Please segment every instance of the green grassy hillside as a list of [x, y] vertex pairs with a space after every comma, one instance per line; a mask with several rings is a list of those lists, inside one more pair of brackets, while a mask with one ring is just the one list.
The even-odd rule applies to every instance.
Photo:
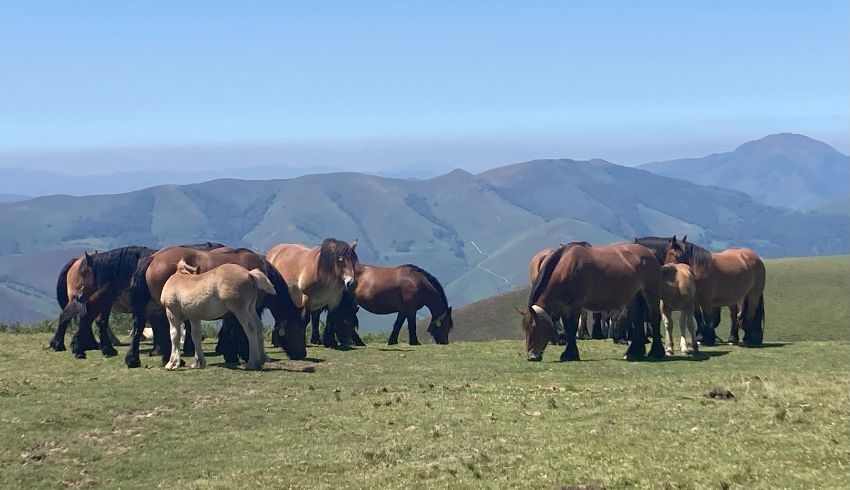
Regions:
[[[285, 362], [276, 348], [265, 372], [223, 369], [214, 356], [208, 369], [167, 372], [145, 356], [149, 369], [126, 370], [122, 358], [75, 360], [68, 352], [56, 353], [39, 348], [50, 338], [45, 334], [0, 335], [0, 467], [4, 488], [180, 488], [195, 489], [272, 488], [316, 489], [359, 488], [608, 488], [848, 488], [850, 478], [845, 470], [850, 454], [847, 359], [850, 343], [804, 342], [766, 349], [747, 349], [725, 346], [707, 350], [696, 360], [677, 358], [662, 362], [626, 362], [619, 359], [622, 349], [607, 342], [582, 342], [582, 362], [558, 363], [554, 355], [537, 364], [523, 360], [521, 341], [364, 348], [344, 352], [311, 347], [309, 362]], [[733, 399], [707, 399], [706, 392], [730, 390]], [[316, 372], [291, 372], [310, 365]]]
[[[850, 296], [850, 256], [766, 260], [767, 284], [765, 292], [766, 316], [765, 341], [838, 340], [850, 340], [850, 304], [847, 300]], [[459, 308], [454, 313], [455, 324], [459, 326], [452, 333], [452, 340], [522, 339], [522, 333], [518, 314], [514, 308], [526, 308], [530, 288], [524, 287]], [[729, 320], [725, 309], [723, 321], [716, 331], [725, 340], [729, 330]]]

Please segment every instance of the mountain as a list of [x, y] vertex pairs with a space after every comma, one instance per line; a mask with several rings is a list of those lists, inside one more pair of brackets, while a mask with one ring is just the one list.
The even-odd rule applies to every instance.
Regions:
[[847, 198], [850, 194], [850, 158], [826, 144], [798, 134], [783, 133], [770, 135], [744, 144], [731, 152], [714, 154], [699, 158], [692, 158], [644, 164], [640, 168], [662, 175], [686, 180], [703, 185], [712, 185], [742, 191], [761, 203], [797, 209], [813, 209], [832, 200]]
[[[794, 211], [758, 204], [743, 193], [695, 184], [601, 161], [537, 160], [493, 169], [476, 175], [460, 170], [427, 180], [394, 179], [358, 173], [308, 175], [292, 179], [255, 181], [226, 179], [182, 186], [168, 185], [122, 194], [78, 197], [48, 196], [0, 206], [0, 291], [28, 292], [30, 299], [19, 305], [49, 315], [56, 312], [53, 287], [61, 263], [81, 250], [103, 250], [133, 244], [157, 247], [210, 240], [264, 251], [281, 242], [318, 243], [324, 238], [359, 239], [358, 252], [362, 261], [380, 265], [415, 263], [432, 272], [442, 282], [453, 305], [461, 305], [526, 284], [528, 259], [540, 248], [576, 239], [602, 244], [643, 235], [687, 234], [693, 240], [713, 249], [748, 245], [768, 257], [848, 253], [850, 222], [846, 217]], [[9, 308], [0, 308], [6, 321], [17, 319]], [[391, 317], [376, 329], [389, 329]]]
[[29, 199], [33, 196], [22, 195], [18, 194], [0, 193], [0, 203], [4, 203], [17, 202]]

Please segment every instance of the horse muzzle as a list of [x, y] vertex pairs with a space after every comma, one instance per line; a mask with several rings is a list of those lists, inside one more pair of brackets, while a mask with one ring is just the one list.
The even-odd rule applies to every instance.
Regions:
[[529, 352], [527, 355], [527, 360], [531, 362], [538, 362], [542, 361], [542, 353]]

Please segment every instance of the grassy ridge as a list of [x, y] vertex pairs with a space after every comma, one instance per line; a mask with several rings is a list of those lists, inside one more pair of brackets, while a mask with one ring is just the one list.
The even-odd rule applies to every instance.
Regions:
[[[850, 305], [847, 300], [850, 295], [850, 256], [774, 259], [764, 261], [767, 267], [765, 341], [834, 340], [850, 340], [848, 321], [850, 317]], [[515, 307], [525, 308], [530, 290], [526, 287], [458, 308], [454, 314], [455, 324], [459, 326], [452, 334], [452, 339], [465, 340], [517, 339], [522, 338], [518, 313], [514, 312]], [[725, 340], [729, 331], [728, 313], [724, 310], [724, 319], [716, 331]]]
[[[126, 370], [120, 358], [75, 360], [69, 354], [38, 350], [49, 339], [46, 334], [0, 335], [0, 471], [8, 488], [150, 488], [161, 486], [180, 488], [557, 488], [561, 485], [602, 485], [608, 488], [847, 488], [847, 462], [850, 455], [847, 358], [850, 343], [806, 342], [752, 350], [725, 346], [707, 350], [699, 362], [675, 358], [667, 362], [628, 363], [618, 359], [622, 349], [607, 342], [581, 342], [583, 362], [557, 363], [551, 351], [542, 364], [523, 361], [517, 340], [386, 349], [378, 345], [346, 352], [311, 348], [316, 373], [285, 371], [304, 362], [272, 362], [264, 373], [229, 370], [214, 365], [203, 371], [165, 372], [146, 357], [150, 369]], [[711, 400], [703, 395], [711, 389], [731, 390], [733, 400]]]

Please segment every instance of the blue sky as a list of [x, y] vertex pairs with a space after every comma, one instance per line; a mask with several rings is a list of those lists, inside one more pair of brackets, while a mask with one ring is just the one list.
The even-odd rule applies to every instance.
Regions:
[[[478, 168], [542, 157], [601, 158], [628, 164], [732, 150], [737, 144], [775, 132], [798, 132], [820, 139], [847, 153], [850, 148], [850, 5], [845, 1], [793, 2], [616, 2], [612, 1], [506, 2], [355, 2], [69, 1], [59, 2], [7, 2], [0, 9], [0, 152], [4, 165], [16, 155], [44, 155], [27, 159], [28, 165], [50, 168], [67, 164], [68, 155], [103, 151], [128, 155], [137, 150], [180, 148], [184, 168], [203, 167], [203, 154], [221, 148], [264, 148], [283, 164], [351, 166], [362, 169], [429, 164]], [[151, 167], [173, 168], [167, 158], [150, 162]], [[81, 161], [80, 170], [98, 172], [105, 170]], [[185, 158], [186, 148], [198, 148], [197, 158]]]

